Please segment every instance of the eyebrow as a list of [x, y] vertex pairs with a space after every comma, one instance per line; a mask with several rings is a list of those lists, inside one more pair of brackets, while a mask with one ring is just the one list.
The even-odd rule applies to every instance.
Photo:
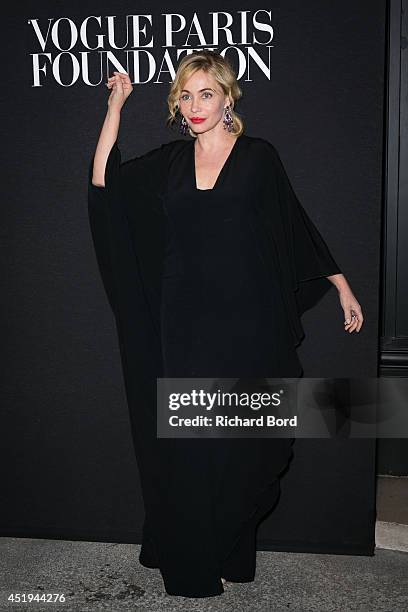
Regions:
[[[215, 92], [215, 90], [211, 88], [202, 88], [204, 89], [200, 89], [199, 92], [201, 92], [206, 90], [210, 90]], [[190, 91], [186, 89], [182, 89], [182, 93], [184, 91], [190, 93], [191, 93]]]

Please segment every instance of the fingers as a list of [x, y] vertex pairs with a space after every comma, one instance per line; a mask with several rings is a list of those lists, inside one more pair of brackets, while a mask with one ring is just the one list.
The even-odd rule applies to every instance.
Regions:
[[362, 326], [364, 319], [361, 309], [361, 307], [357, 304], [353, 307], [352, 311], [356, 325], [355, 326], [356, 331], [359, 332]]
[[358, 325], [358, 319], [357, 321], [356, 315], [352, 315], [352, 321], [350, 325], [348, 326], [346, 332], [347, 330], [350, 334], [351, 333], [356, 330], [356, 329]]
[[117, 85], [122, 86], [123, 89], [129, 89], [132, 87], [129, 76], [127, 73], [122, 73], [115, 71], [114, 72], [114, 76], [108, 78], [108, 82], [104, 84], [110, 89], [114, 87], [113, 86]]
[[350, 333], [355, 330], [358, 324], [358, 322], [356, 314], [352, 310], [349, 315], [347, 317], [345, 321], [345, 331], [347, 331]]
[[362, 326], [364, 319], [361, 309], [358, 305], [353, 308], [348, 309], [350, 310], [345, 310], [345, 319], [344, 323], [345, 327], [344, 329], [350, 333], [354, 331], [359, 332]]
[[345, 331], [346, 331], [350, 328], [354, 321], [353, 317], [352, 316], [353, 312], [351, 307], [349, 307], [344, 309], [345, 321], [344, 319]]
[[108, 82], [112, 82], [117, 78], [121, 79], [123, 83], [129, 83], [130, 85], [130, 78], [128, 74], [126, 73], [122, 73], [115, 71], [114, 70], [113, 76], [112, 76], [108, 78]]
[[124, 87], [125, 87], [121, 78], [117, 75], [114, 76], [109, 79], [107, 84], [106, 84], [109, 89], [123, 91]]
[[357, 327], [356, 331], [359, 332], [363, 324], [364, 318], [362, 314], [361, 310], [360, 308], [357, 312], [357, 318], [358, 324], [357, 322]]

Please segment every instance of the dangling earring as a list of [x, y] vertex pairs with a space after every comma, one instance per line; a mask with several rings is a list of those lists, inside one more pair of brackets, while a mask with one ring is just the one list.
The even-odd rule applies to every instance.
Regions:
[[185, 119], [184, 115], [181, 115], [181, 120], [179, 125], [179, 129], [182, 135], [186, 135], [190, 132], [189, 131], [188, 125]]
[[230, 107], [228, 104], [228, 106], [224, 108], [223, 126], [226, 131], [232, 132], [233, 130], [233, 124], [234, 126], [233, 118], [230, 111]]

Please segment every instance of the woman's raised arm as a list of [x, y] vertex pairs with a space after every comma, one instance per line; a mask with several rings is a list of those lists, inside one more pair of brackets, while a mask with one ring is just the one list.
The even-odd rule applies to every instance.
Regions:
[[117, 139], [120, 123], [121, 113], [122, 107], [133, 90], [129, 76], [125, 73], [114, 72], [114, 75], [108, 79], [107, 87], [112, 90], [108, 100], [108, 109], [101, 131], [94, 156], [92, 184], [99, 187], [105, 187], [105, 172], [107, 159], [112, 148]]

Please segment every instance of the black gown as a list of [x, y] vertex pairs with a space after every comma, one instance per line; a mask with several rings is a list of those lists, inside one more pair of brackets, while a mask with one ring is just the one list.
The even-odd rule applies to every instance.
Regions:
[[221, 577], [242, 583], [254, 579], [256, 566], [256, 530], [261, 519], [275, 507], [280, 493], [279, 478], [293, 457], [292, 438], [157, 439], [156, 431], [156, 377], [213, 377], [252, 380], [258, 392], [265, 378], [298, 378], [303, 372], [296, 349], [304, 334], [299, 316], [332, 286], [326, 277], [340, 271], [325, 243], [294, 194], [276, 149], [267, 140], [242, 135], [237, 139], [211, 191], [196, 188], [194, 141], [176, 140], [122, 164], [118, 146], [115, 142], [107, 162], [104, 188], [91, 185], [92, 161], [89, 170], [89, 218], [99, 267], [116, 322], [134, 442], [145, 504], [145, 519], [140, 561], [144, 566], [160, 568], [167, 594], [199, 598], [223, 593]]

